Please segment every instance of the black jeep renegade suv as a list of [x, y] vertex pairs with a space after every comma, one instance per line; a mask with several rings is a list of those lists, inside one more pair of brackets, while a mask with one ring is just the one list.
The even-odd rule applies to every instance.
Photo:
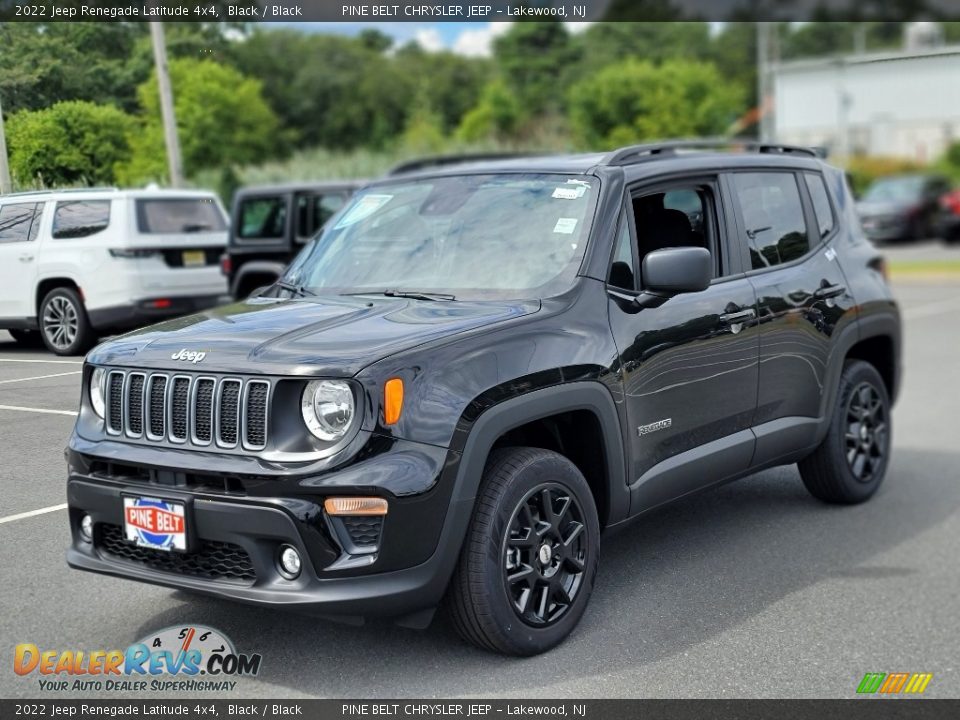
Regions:
[[628, 148], [607, 154], [501, 160], [420, 170], [382, 180], [357, 193], [295, 260], [280, 282], [260, 297], [141, 330], [100, 345], [86, 360], [81, 409], [69, 446], [70, 566], [266, 606], [293, 608], [343, 620], [382, 614], [408, 626], [425, 626], [444, 599], [463, 637], [485, 648], [520, 655], [539, 653], [559, 643], [580, 621], [594, 586], [602, 533], [667, 502], [774, 465], [797, 463], [809, 492], [825, 502], [854, 503], [869, 499], [884, 478], [890, 451], [890, 413], [899, 378], [900, 321], [879, 254], [863, 236], [843, 174], [804, 149], [756, 144], [731, 153], [673, 143]]

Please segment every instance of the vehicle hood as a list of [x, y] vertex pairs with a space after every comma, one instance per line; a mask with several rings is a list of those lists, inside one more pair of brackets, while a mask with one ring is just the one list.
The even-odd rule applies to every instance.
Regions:
[[[368, 365], [403, 350], [488, 325], [527, 315], [540, 309], [540, 301], [428, 301], [370, 296], [334, 296], [291, 300], [253, 299], [158, 324], [114, 339], [96, 347], [88, 356], [89, 363], [199, 372], [230, 372], [258, 374], [352, 376]], [[205, 354], [200, 361], [172, 359], [181, 350]]]
[[894, 201], [874, 202], [863, 201], [858, 203], [856, 207], [858, 213], [861, 218], [866, 218], [892, 216], [897, 216], [909, 213], [917, 204], [913, 202], [898, 202]]

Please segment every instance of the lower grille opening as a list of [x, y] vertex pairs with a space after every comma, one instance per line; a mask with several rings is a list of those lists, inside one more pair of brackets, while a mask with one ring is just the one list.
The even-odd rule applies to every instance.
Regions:
[[183, 554], [139, 547], [127, 541], [120, 526], [109, 524], [99, 524], [96, 545], [100, 554], [108, 559], [121, 561], [162, 572], [189, 576], [222, 582], [251, 584], [257, 579], [249, 554], [241, 547], [234, 544], [201, 539], [195, 552]]

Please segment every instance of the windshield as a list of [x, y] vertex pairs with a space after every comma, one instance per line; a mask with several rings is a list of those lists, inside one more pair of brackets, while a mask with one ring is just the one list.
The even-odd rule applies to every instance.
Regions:
[[502, 174], [445, 177], [378, 185], [358, 193], [294, 262], [283, 280], [317, 293], [399, 290], [440, 291], [461, 297], [466, 295], [528, 297], [539, 296], [534, 290], [572, 277], [576, 273], [592, 219], [599, 181], [595, 177], [545, 174]]
[[901, 178], [890, 178], [877, 181], [870, 186], [864, 196], [864, 200], [871, 201], [893, 201], [897, 202], [914, 201], [920, 197], [924, 182], [924, 177], [903, 177]]
[[225, 231], [227, 226], [220, 208], [213, 198], [166, 198], [162, 199], [144, 199], [136, 201], [138, 228], [141, 233], [177, 233]]

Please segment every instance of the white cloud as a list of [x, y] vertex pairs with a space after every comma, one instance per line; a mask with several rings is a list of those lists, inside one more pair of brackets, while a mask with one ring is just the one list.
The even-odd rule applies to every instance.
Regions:
[[428, 52], [438, 52], [446, 48], [442, 37], [439, 31], [433, 27], [422, 28], [417, 30], [414, 36], [414, 40], [419, 44], [422, 49]]
[[492, 53], [492, 45], [495, 38], [506, 33], [512, 22], [496, 22], [477, 29], [469, 29], [462, 31], [454, 41], [452, 47], [453, 51], [458, 54], [471, 57], [489, 57]]
[[581, 22], [566, 22], [565, 25], [568, 31], [572, 34], [579, 34], [585, 30], [595, 22], [591, 21], [583, 21]]

